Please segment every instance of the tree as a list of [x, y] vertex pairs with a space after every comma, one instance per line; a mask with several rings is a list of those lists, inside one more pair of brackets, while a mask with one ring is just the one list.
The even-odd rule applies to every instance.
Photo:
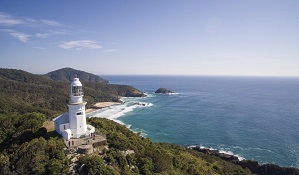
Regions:
[[91, 156], [86, 156], [80, 157], [78, 167], [82, 167], [82, 172], [81, 170], [80, 174], [85, 175], [89, 174], [92, 175], [101, 175], [103, 174], [108, 175], [112, 175], [119, 174], [118, 172], [114, 170], [110, 167], [105, 165], [103, 160], [98, 156], [95, 155]]

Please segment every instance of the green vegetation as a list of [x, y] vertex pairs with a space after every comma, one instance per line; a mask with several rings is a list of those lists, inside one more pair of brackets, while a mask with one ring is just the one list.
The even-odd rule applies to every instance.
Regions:
[[[9, 69], [0, 69], [0, 114], [5, 114], [14, 113], [21, 114], [33, 112], [38, 112], [46, 115], [47, 118], [52, 118], [68, 110], [66, 104], [69, 99], [70, 84], [67, 82], [57, 81], [51, 80], [42, 75], [35, 75], [21, 70]], [[82, 81], [84, 94], [84, 100], [87, 101], [87, 108], [91, 108], [96, 102], [111, 101], [119, 101], [119, 96], [143, 96], [143, 93], [131, 86], [123, 85], [117, 85], [102, 83]]]
[[57, 137], [55, 138], [49, 137], [49, 134], [46, 129], [42, 127], [46, 117], [42, 114], [36, 113], [27, 113], [22, 115], [13, 114], [0, 116], [0, 164], [0, 175], [13, 174], [58, 174], [66, 174], [68, 171], [68, 162], [69, 162], [63, 149], [65, 147], [62, 139]]
[[[153, 143], [150, 139], [141, 137], [139, 133], [134, 133], [125, 127], [112, 121], [105, 119], [93, 118], [88, 121], [97, 128], [97, 130], [107, 135], [109, 149], [102, 152], [102, 154], [82, 155], [78, 161], [77, 168], [81, 167], [81, 174], [121, 174], [125, 175], [134, 174], [171, 174], [175, 175], [188, 174], [250, 174], [250, 171], [242, 169], [241, 167], [225, 161], [213, 156], [203, 154], [177, 145], [165, 143]], [[46, 129], [42, 127], [45, 120], [44, 114], [34, 113], [27, 113], [20, 115], [15, 114], [5, 115], [0, 115], [0, 134], [1, 138], [0, 143], [0, 174], [6, 175], [7, 174], [68, 174], [70, 161], [67, 157], [63, 149], [65, 146], [62, 138], [58, 137], [50, 137]], [[125, 154], [126, 150], [131, 150], [130, 153]]]
[[82, 71], [73, 69], [71, 68], [61, 68], [63, 69], [58, 69], [58, 70], [47, 73], [45, 76], [53, 80], [58, 81], [63, 81], [67, 82], [68, 81], [72, 81], [76, 74], [80, 79], [82, 81], [97, 82], [108, 83], [108, 80], [106, 80], [96, 75]]
[[[242, 169], [241, 167], [225, 161], [219, 158], [212, 156], [203, 154], [190, 149], [173, 144], [165, 143], [156, 143], [151, 141], [150, 139], [141, 137], [139, 133], [134, 133], [122, 125], [106, 119], [93, 118], [88, 120], [99, 131], [106, 134], [109, 145], [109, 150], [104, 151], [101, 156], [95, 155], [89, 155], [81, 157], [77, 166], [82, 168], [81, 174], [159, 174], [164, 174], [166, 175], [171, 174], [175, 175], [188, 174], [200, 175], [201, 174], [205, 175], [212, 174], [251, 174], [249, 170]], [[133, 150], [134, 153], [125, 155], [124, 151]]]

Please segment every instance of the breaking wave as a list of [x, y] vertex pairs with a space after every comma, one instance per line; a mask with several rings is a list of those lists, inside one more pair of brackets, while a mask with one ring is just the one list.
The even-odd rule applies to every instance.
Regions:
[[[119, 118], [133, 111], [134, 109], [139, 108], [144, 108], [153, 106], [153, 104], [151, 103], [138, 101], [138, 100], [142, 100], [142, 98], [136, 97], [125, 97], [120, 100], [124, 103], [117, 105], [115, 105], [103, 108], [95, 111], [87, 115], [88, 117], [92, 117], [105, 118], [112, 120], [123, 125], [125, 125], [125, 124], [118, 119]], [[126, 125], [129, 129], [131, 127], [130, 125]]]

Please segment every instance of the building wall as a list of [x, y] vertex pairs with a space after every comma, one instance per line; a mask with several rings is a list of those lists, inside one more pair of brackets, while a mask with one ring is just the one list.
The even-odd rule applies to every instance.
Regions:
[[87, 130], [86, 119], [85, 108], [86, 102], [78, 104], [69, 104], [69, 114], [70, 128], [72, 132], [72, 137], [77, 138], [78, 138], [82, 135], [85, 135]]
[[66, 129], [70, 129], [70, 124], [68, 123], [64, 123], [66, 124], [60, 124], [59, 127], [60, 134], [62, 135], [63, 133]]

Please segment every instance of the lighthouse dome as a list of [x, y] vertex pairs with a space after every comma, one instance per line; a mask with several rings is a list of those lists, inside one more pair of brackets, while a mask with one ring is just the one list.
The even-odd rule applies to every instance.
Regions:
[[74, 78], [71, 84], [71, 86], [82, 86], [82, 84], [79, 80], [79, 78]]

